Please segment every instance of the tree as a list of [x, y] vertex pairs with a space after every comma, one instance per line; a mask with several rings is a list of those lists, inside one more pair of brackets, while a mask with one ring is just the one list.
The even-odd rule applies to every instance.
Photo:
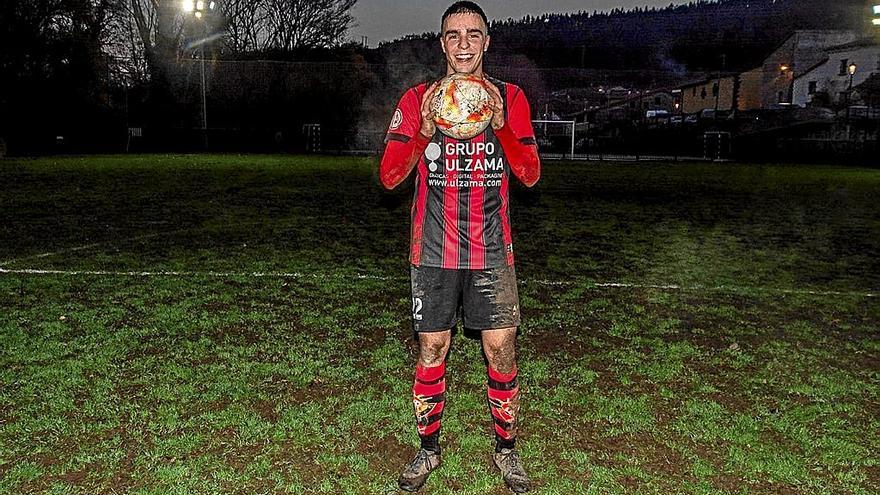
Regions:
[[221, 3], [221, 9], [225, 24], [225, 31], [224, 44], [231, 53], [244, 53], [265, 50], [267, 41], [266, 28], [267, 12], [265, 1], [247, 0], [228, 0]]
[[863, 101], [871, 108], [880, 108], [880, 74], [874, 73], [865, 81], [854, 88], [858, 93]]
[[13, 2], [4, 2], [0, 9], [0, 84], [5, 90], [0, 96], [0, 134], [7, 135], [13, 146], [36, 146], [50, 134], [62, 135], [71, 132], [84, 132], [83, 123], [96, 118], [106, 108], [107, 82], [107, 59], [104, 52], [112, 22], [112, 0], [20, 0]]
[[129, 16], [129, 34], [137, 33], [139, 44], [151, 78], [162, 77], [167, 65], [178, 58], [181, 46], [184, 25], [179, 1], [173, 0], [120, 0], [124, 9]]
[[331, 47], [339, 45], [353, 21], [353, 17], [350, 12], [358, 0], [266, 0], [266, 27], [268, 31], [268, 47], [285, 51], [292, 51], [304, 48]]

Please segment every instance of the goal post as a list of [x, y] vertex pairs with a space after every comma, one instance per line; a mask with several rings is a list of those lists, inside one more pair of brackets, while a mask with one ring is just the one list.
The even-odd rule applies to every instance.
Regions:
[[535, 137], [541, 154], [551, 157], [565, 158], [567, 154], [570, 160], [574, 158], [575, 148], [575, 132], [576, 122], [573, 120], [532, 120], [532, 125], [535, 132]]

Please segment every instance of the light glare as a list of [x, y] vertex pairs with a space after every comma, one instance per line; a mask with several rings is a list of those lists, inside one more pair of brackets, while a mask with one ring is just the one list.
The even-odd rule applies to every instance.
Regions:
[[204, 1], [202, 0], [197, 0], [196, 5], [196, 10], [199, 11], [203, 11], [204, 9]]
[[196, 18], [200, 19], [202, 16], [202, 12], [200, 11], [196, 11], [194, 15], [195, 15]]
[[192, 12], [193, 8], [193, 4], [192, 0], [183, 0], [182, 3], [182, 10], [185, 12]]
[[875, 15], [880, 15], [880, 5], [877, 5], [873, 6], [873, 11]]
[[872, 24], [876, 26], [880, 26], [880, 19], [873, 19], [872, 22]]
[[213, 1], [211, 1], [209, 5], [209, 9], [212, 10], [214, 10], [216, 6], [216, 3]]

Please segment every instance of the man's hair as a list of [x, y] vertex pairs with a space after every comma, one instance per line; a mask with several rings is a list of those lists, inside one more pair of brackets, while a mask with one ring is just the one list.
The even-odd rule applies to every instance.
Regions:
[[470, 1], [457, 1], [450, 6], [444, 13], [441, 20], [441, 36], [443, 36], [442, 30], [446, 20], [450, 15], [468, 13], [478, 14], [483, 20], [488, 33], [489, 22], [486, 15], [482, 8], [474, 2]]

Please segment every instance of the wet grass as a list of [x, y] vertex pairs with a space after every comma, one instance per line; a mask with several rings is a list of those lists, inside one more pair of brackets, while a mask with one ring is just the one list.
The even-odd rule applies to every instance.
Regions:
[[[383, 193], [375, 181], [372, 161], [363, 159], [223, 155], [103, 157], [0, 161], [1, 269], [236, 272], [241, 276], [0, 275], [0, 493], [394, 493], [396, 475], [416, 446], [408, 395], [415, 353], [410, 337], [406, 260], [409, 192]], [[548, 163], [537, 191], [513, 190], [513, 210], [524, 322], [520, 351], [524, 396], [521, 450], [541, 493], [650, 494], [871, 494], [880, 491], [880, 372], [880, 303], [865, 294], [880, 289], [880, 210], [872, 197], [880, 187], [880, 172], [865, 169], [731, 164], [601, 164]], [[485, 371], [477, 343], [460, 333], [450, 353], [448, 412], [444, 419], [444, 466], [430, 480], [426, 493], [506, 493], [490, 463], [491, 427], [485, 403]], [[678, 284], [682, 289], [610, 287], [601, 283]], [[285, 277], [248, 277], [253, 271], [299, 273]]]

